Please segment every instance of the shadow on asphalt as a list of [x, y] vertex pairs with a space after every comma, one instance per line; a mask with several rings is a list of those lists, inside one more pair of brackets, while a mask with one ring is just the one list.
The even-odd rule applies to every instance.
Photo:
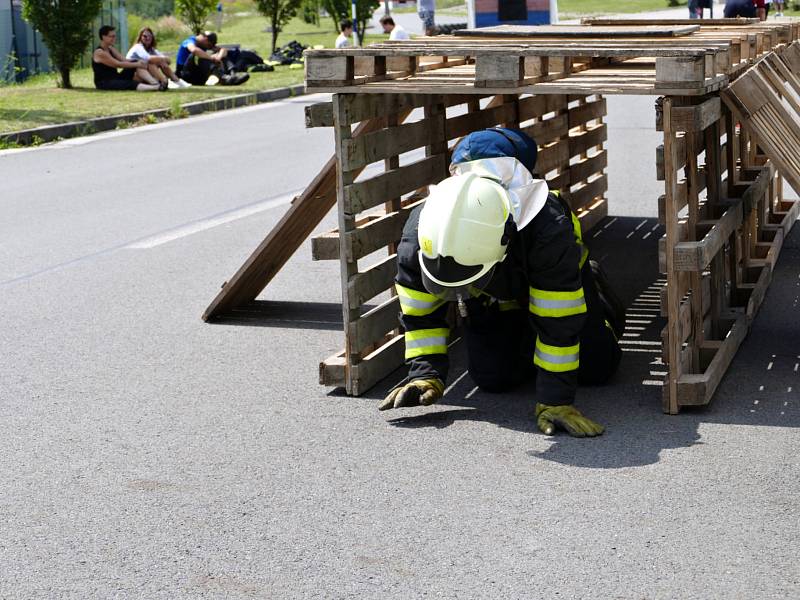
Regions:
[[328, 330], [343, 330], [342, 305], [337, 303], [328, 303], [256, 300], [240, 307], [229, 311], [213, 319], [212, 324], [285, 328]]
[[[666, 320], [659, 316], [659, 289], [664, 280], [657, 270], [657, 241], [664, 229], [654, 219], [611, 217], [603, 221], [587, 238], [593, 257], [599, 259], [628, 307], [627, 333], [621, 343], [624, 351], [620, 369], [607, 386], [580, 388], [577, 405], [588, 415], [607, 425], [607, 434], [593, 440], [574, 439], [562, 433], [552, 438], [555, 442], [544, 452], [527, 451], [532, 459], [542, 459], [580, 467], [611, 469], [645, 465], [657, 462], [663, 450], [701, 445], [699, 427], [706, 423], [800, 428], [800, 375], [800, 324], [796, 318], [800, 297], [798, 270], [800, 263], [800, 228], [796, 227], [786, 241], [765, 302], [752, 329], [708, 408], [685, 409], [677, 416], [664, 415], [661, 409], [662, 382], [666, 369], [660, 360], [660, 332]], [[459, 421], [479, 421], [522, 432], [538, 434], [533, 415], [534, 382], [505, 394], [490, 394], [477, 389], [467, 373], [464, 345], [459, 342], [451, 347], [450, 386], [438, 406], [385, 413], [393, 427], [444, 429]], [[405, 369], [399, 369], [364, 396], [377, 402], [405, 375]]]

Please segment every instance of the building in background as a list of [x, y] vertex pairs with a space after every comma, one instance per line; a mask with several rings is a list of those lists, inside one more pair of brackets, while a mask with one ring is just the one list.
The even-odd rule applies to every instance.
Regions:
[[503, 25], [533, 25], [557, 23], [558, 19], [557, 0], [468, 0], [468, 23], [470, 28]]

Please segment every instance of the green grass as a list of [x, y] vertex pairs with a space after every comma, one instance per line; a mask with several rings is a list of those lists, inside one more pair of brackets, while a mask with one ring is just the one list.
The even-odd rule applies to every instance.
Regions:
[[[54, 75], [46, 74], [33, 77], [23, 84], [0, 87], [0, 133], [11, 132], [41, 126], [83, 120], [89, 118], [167, 108], [176, 113], [175, 105], [191, 102], [299, 84], [304, 81], [304, 70], [278, 66], [274, 72], [252, 73], [249, 81], [238, 87], [203, 86], [165, 92], [113, 92], [96, 90], [93, 85], [91, 68], [78, 69], [72, 72], [73, 90], [58, 89]], [[257, 15], [233, 17], [224, 23], [219, 43], [240, 43], [243, 47], [255, 50], [266, 59], [270, 55], [271, 34], [262, 31], [268, 26], [266, 19]], [[330, 19], [323, 20], [320, 27], [305, 23], [300, 19], [294, 19], [278, 37], [279, 46], [294, 39], [311, 46], [316, 45], [332, 47], [337, 34]], [[159, 39], [159, 48], [173, 56], [182, 37], [177, 36], [172, 39]], [[367, 42], [379, 40], [387, 36], [367, 36]]]

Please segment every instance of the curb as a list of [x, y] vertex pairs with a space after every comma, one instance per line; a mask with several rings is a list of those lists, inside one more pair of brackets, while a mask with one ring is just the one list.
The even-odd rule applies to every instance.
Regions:
[[[0, 134], [0, 142], [13, 143], [23, 146], [31, 145], [35, 139], [37, 143], [53, 141], [59, 138], [68, 138], [116, 129], [120, 122], [134, 122], [148, 115], [152, 115], [157, 118], [167, 117], [172, 112], [172, 108], [166, 108], [97, 118], [54, 125], [45, 126], [13, 132]], [[294, 86], [261, 91], [183, 104], [180, 107], [190, 115], [223, 110], [262, 103], [305, 94], [305, 84], [299, 84]]]

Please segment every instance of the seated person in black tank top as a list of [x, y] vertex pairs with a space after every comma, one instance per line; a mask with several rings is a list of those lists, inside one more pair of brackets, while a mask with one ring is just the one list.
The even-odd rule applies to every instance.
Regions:
[[[148, 70], [148, 64], [142, 61], [128, 61], [113, 45], [116, 39], [115, 27], [105, 25], [99, 29], [100, 44], [94, 51], [92, 55], [92, 66], [94, 74], [94, 84], [97, 89], [108, 90], [129, 90], [146, 91], [167, 90], [166, 81], [162, 86]], [[121, 72], [116, 70], [122, 68]]]

